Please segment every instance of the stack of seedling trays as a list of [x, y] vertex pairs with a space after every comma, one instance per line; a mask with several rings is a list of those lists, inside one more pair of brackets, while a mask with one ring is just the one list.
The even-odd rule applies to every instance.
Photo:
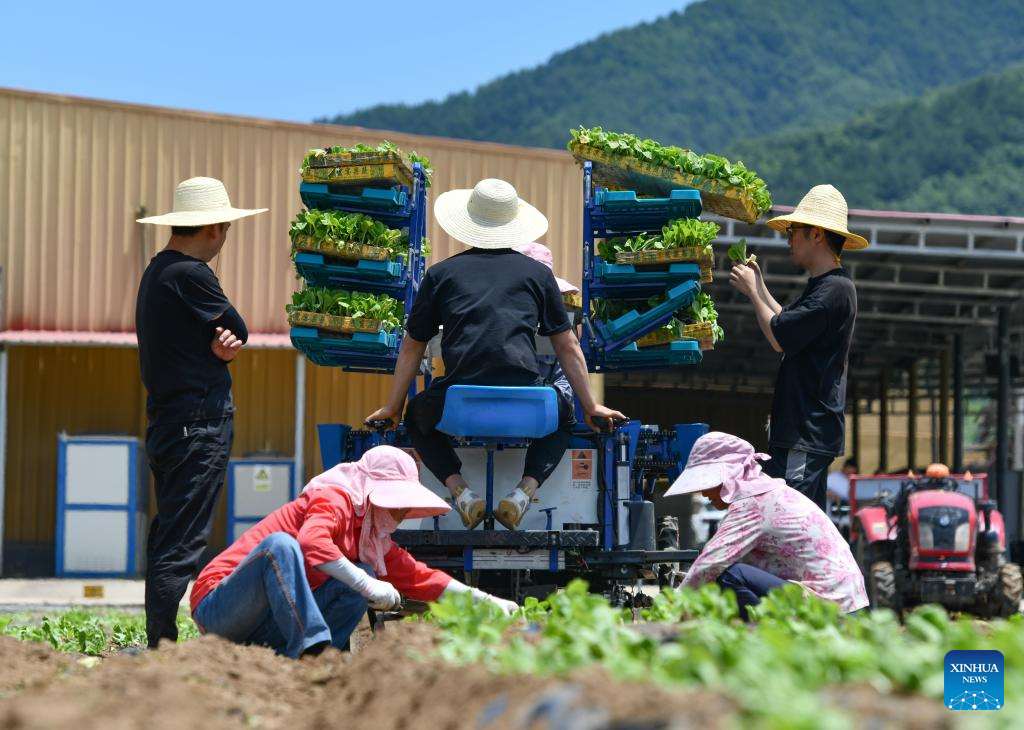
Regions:
[[297, 274], [305, 282], [287, 309], [292, 344], [314, 364], [361, 372], [393, 373], [401, 340], [402, 327], [425, 268], [426, 192], [429, 171], [419, 161], [413, 162], [386, 143], [377, 148], [312, 150], [303, 162], [300, 195], [306, 207], [291, 224], [291, 253]]
[[716, 224], [698, 220], [702, 210], [701, 192], [690, 189], [671, 189], [662, 197], [642, 197], [635, 191], [611, 191], [595, 185], [590, 162], [584, 163], [584, 266], [582, 299], [585, 316], [582, 345], [591, 371], [651, 370], [669, 366], [700, 364], [703, 351], [712, 348], [718, 332], [716, 321], [699, 319], [714, 310], [707, 295], [701, 292], [701, 284], [711, 282], [713, 263], [711, 241], [719, 230]]
[[715, 154], [702, 154], [672, 146], [663, 146], [652, 140], [643, 140], [632, 134], [606, 131], [600, 128], [572, 130], [568, 148], [580, 166], [590, 165], [593, 182], [609, 190], [629, 190], [642, 197], [667, 198], [680, 188], [699, 191], [705, 208], [710, 212], [752, 224], [771, 208], [771, 197], [763, 180], [739, 161], [733, 162]]

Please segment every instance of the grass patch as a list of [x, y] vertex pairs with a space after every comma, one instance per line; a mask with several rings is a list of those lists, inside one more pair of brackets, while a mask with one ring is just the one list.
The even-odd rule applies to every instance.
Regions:
[[[128, 647], [144, 647], [147, 642], [144, 614], [126, 612], [109, 609], [76, 608], [65, 611], [53, 612], [27, 612], [11, 613], [0, 616], [0, 635], [28, 641], [45, 642], [58, 651], [96, 656], [107, 654]], [[177, 622], [180, 642], [198, 637], [198, 630], [188, 613], [183, 611], [178, 613]]]

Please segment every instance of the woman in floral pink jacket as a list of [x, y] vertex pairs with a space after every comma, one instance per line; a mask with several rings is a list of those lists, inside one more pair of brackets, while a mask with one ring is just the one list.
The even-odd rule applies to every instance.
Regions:
[[791, 488], [783, 480], [767, 477], [757, 462], [770, 457], [755, 452], [751, 444], [740, 438], [720, 432], [711, 432], [695, 441], [685, 469], [665, 496], [702, 492], [717, 508], [729, 510], [687, 574], [683, 586], [696, 587], [714, 581], [736, 593], [742, 618], [746, 618], [746, 606], [757, 604], [768, 591], [789, 582], [797, 583], [816, 596], [837, 603], [844, 612], [855, 611], [869, 605], [863, 578], [848, 545], [825, 513], [801, 493]]

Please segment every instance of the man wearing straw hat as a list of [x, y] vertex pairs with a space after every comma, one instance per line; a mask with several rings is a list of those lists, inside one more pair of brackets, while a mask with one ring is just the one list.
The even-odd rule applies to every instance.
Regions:
[[[568, 318], [555, 277], [548, 267], [514, 250], [543, 236], [549, 225], [544, 215], [518, 196], [513, 186], [503, 180], [485, 179], [471, 189], [449, 191], [440, 196], [433, 207], [436, 220], [449, 235], [471, 248], [432, 266], [424, 276], [408, 319], [388, 403], [366, 419], [397, 421], [429, 340], [443, 327], [442, 346], [445, 374], [409, 403], [404, 423], [425, 466], [450, 490], [454, 505], [467, 528], [473, 528], [485, 517], [485, 500], [468, 487], [449, 437], [435, 429], [442, 415], [447, 386], [458, 384], [523, 387], [544, 384], [538, 372], [535, 334], [548, 337], [590, 426], [597, 430], [593, 418], [626, 418], [621, 414], [597, 403], [590, 388], [585, 360]], [[559, 463], [571, 440], [572, 406], [560, 396], [558, 430], [534, 441], [528, 446], [522, 479], [516, 488], [500, 501], [494, 515], [508, 530], [517, 527], [538, 489]]]
[[157, 510], [148, 535], [145, 601], [148, 645], [154, 649], [162, 638], [177, 640], [177, 608], [209, 539], [215, 504], [225, 477], [233, 436], [233, 404], [228, 367], [249, 335], [243, 320], [225, 295], [208, 263], [222, 251], [231, 221], [267, 211], [233, 208], [221, 181], [199, 176], [178, 184], [172, 213], [140, 219], [136, 222], [171, 227], [169, 242], [150, 262], [141, 279], [137, 297], [136, 320], [141, 377], [147, 391], [147, 458], [154, 476]]
[[792, 261], [811, 276], [799, 299], [783, 307], [769, 294], [757, 262], [733, 266], [729, 283], [751, 300], [757, 321], [768, 342], [783, 358], [776, 380], [769, 429], [769, 461], [765, 468], [769, 476], [782, 478], [825, 510], [828, 466], [845, 449], [845, 403], [848, 356], [857, 312], [857, 296], [853, 282], [839, 261], [843, 250], [859, 250], [869, 246], [865, 239], [848, 231], [848, 209], [843, 195], [832, 185], [817, 185], [809, 191], [791, 214], [773, 218], [766, 224], [786, 235]]

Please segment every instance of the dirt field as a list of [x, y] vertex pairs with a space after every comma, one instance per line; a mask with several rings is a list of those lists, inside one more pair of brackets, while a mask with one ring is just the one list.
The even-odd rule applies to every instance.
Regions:
[[[330, 728], [472, 728], [502, 730], [516, 728], [564, 728], [574, 730], [668, 728], [713, 728], [726, 726], [733, 709], [729, 701], [711, 692], [668, 691], [641, 684], [623, 684], [594, 669], [560, 680], [497, 676], [478, 667], [456, 668], [428, 657], [433, 645], [432, 629], [424, 625], [392, 624], [382, 637], [370, 641], [365, 633], [355, 656], [331, 650], [318, 657], [297, 661], [281, 658], [262, 648], [237, 646], [210, 636], [135, 656], [114, 656], [93, 660], [53, 652], [48, 646], [0, 637], [0, 730], [68, 729], [79, 730], [125, 730], [144, 727], [150, 730], [251, 728], [318, 730]], [[823, 702], [848, 705], [862, 718], [864, 727], [946, 728], [950, 717], [937, 702], [883, 698], [865, 687], [823, 698]]]

